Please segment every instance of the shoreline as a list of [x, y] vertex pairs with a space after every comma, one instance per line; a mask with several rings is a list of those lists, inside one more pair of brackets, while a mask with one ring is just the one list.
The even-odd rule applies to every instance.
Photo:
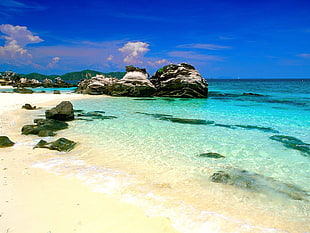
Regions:
[[0, 93], [0, 135], [7, 136], [16, 143], [13, 147], [1, 148], [0, 163], [1, 196], [0, 201], [0, 232], [34, 233], [49, 232], [78, 232], [83, 233], [94, 232], [126, 232], [131, 233], [156, 232], [178, 233], [171, 225], [171, 221], [167, 218], [147, 216], [143, 209], [132, 204], [124, 203], [114, 198], [101, 193], [94, 192], [86, 185], [76, 178], [57, 175], [32, 166], [34, 161], [40, 160], [39, 156], [55, 153], [45, 149], [33, 150], [29, 142], [38, 136], [21, 135], [20, 130], [23, 125], [32, 122], [36, 110], [29, 111], [20, 108], [26, 103], [45, 109], [53, 107], [63, 100], [71, 100], [83, 98], [96, 98], [96, 96], [85, 96], [78, 94], [63, 94], [59, 95], [51, 94], [30, 94]]

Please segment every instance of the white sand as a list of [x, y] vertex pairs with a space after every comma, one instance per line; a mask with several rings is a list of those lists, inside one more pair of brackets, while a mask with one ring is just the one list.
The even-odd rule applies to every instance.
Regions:
[[0, 93], [0, 135], [6, 135], [16, 143], [13, 147], [5, 148], [0, 148], [0, 233], [68, 233], [72, 232], [85, 233], [151, 233], [176, 232], [171, 226], [169, 219], [158, 217], [148, 217], [141, 208], [124, 203], [100, 193], [93, 192], [79, 181], [73, 178], [63, 177], [49, 173], [39, 168], [32, 167], [33, 162], [48, 154], [49, 150], [39, 149], [33, 150], [31, 145], [27, 144], [33, 136], [21, 135], [20, 130], [23, 124], [28, 124], [34, 110], [30, 111], [20, 108], [26, 103], [40, 107], [51, 107], [63, 100], [71, 100], [79, 98], [96, 98], [96, 96], [84, 96], [76, 94], [63, 94], [59, 95], [49, 94], [15, 94]]

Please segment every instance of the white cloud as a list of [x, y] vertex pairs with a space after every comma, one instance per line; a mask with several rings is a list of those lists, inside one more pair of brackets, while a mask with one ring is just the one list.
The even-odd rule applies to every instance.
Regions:
[[113, 55], [109, 55], [106, 60], [111, 61], [113, 60], [114, 56]]
[[125, 57], [123, 58], [124, 63], [131, 64], [141, 63], [143, 62], [139, 60], [143, 57], [143, 55], [150, 50], [148, 48], [149, 46], [149, 44], [142, 42], [127, 42], [123, 47], [118, 49]]
[[158, 60], [154, 62], [149, 61], [151, 62], [148, 62], [148, 64], [155, 67], [159, 65], [163, 65], [170, 64], [172, 63], [170, 62], [166, 59], [160, 59], [162, 60]]
[[36, 36], [24, 26], [15, 26], [8, 24], [2, 24], [0, 27], [0, 31], [4, 34], [6, 34], [1, 37], [5, 40], [4, 46], [0, 46], [0, 60], [4, 60], [8, 62], [19, 63], [28, 63], [30, 62], [25, 60], [32, 58], [32, 56], [25, 47], [27, 44], [38, 43], [44, 41], [40, 37]]
[[54, 57], [50, 63], [48, 63], [47, 67], [50, 68], [52, 68], [59, 62], [60, 58], [61, 57]]
[[216, 50], [231, 49], [231, 47], [230, 46], [226, 46], [213, 44], [202, 44], [196, 43], [198, 44], [191, 44], [179, 45], [178, 48], [194, 48], [201, 49], [212, 50]]

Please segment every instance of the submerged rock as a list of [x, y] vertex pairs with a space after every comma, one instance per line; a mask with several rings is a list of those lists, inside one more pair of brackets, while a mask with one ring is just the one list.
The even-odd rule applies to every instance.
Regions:
[[52, 119], [62, 121], [70, 121], [74, 119], [74, 112], [72, 103], [69, 101], [63, 101], [55, 107], [49, 110], [47, 110], [45, 111], [45, 115], [47, 119]]
[[6, 147], [10, 147], [14, 145], [15, 143], [10, 140], [7, 136], [0, 136], [0, 148]]
[[159, 120], [170, 121], [174, 123], [188, 124], [197, 125], [203, 125], [214, 124], [214, 121], [208, 121], [200, 119], [195, 119], [179, 118], [169, 117], [163, 116], [158, 118]]
[[76, 144], [75, 142], [65, 138], [60, 138], [55, 141], [49, 143], [44, 140], [40, 140], [34, 148], [47, 148], [47, 149], [67, 152], [71, 151], [74, 148]]
[[214, 152], [206, 152], [208, 153], [204, 153], [197, 155], [200, 157], [213, 158], [217, 159], [220, 158], [224, 158], [226, 157], [218, 153]]
[[150, 80], [154, 85], [156, 89], [155, 96], [174, 97], [189, 98], [206, 98], [208, 95], [208, 85], [206, 81], [193, 66], [185, 63], [182, 63], [177, 65], [173, 64], [167, 65], [160, 69], [152, 76]]
[[271, 139], [280, 142], [286, 147], [288, 148], [297, 150], [302, 152], [302, 154], [306, 156], [310, 156], [310, 144], [304, 142], [299, 139], [296, 138], [291, 136], [279, 135], [274, 135], [269, 138]]
[[[82, 112], [77, 114], [78, 119], [81, 120], [91, 120], [98, 119], [102, 120], [109, 119], [114, 119], [118, 117], [114, 116], [105, 116], [101, 114], [106, 112], [102, 111], [94, 111], [92, 112], [82, 113]], [[91, 119], [86, 119], [83, 117], [89, 118]], [[81, 117], [83, 118], [80, 118]]]
[[254, 126], [252, 125], [233, 125], [240, 128], [249, 129], [247, 130], [255, 129], [260, 130], [266, 132], [278, 133], [280, 132], [269, 127]]
[[228, 170], [215, 172], [209, 179], [213, 182], [227, 184], [235, 186], [241, 188], [256, 192], [259, 192], [269, 194], [280, 194], [295, 200], [306, 200], [309, 196], [308, 192], [305, 191], [294, 185], [283, 183], [276, 180], [272, 178], [263, 176], [259, 174], [244, 170], [236, 169], [226, 169]]

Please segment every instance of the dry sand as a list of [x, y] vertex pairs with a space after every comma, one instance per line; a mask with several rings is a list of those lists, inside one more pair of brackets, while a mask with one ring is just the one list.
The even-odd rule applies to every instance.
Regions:
[[20, 108], [26, 103], [44, 108], [53, 106], [64, 100], [71, 100], [79, 98], [96, 98], [96, 96], [86, 96], [75, 94], [63, 94], [59, 95], [49, 94], [20, 94], [0, 93], [0, 135], [6, 135], [16, 143], [13, 147], [5, 148], [0, 148], [0, 233], [68, 233], [72, 232], [83, 233], [153, 233], [176, 232], [167, 218], [146, 215], [142, 209], [131, 204], [123, 203], [116, 199], [92, 191], [77, 179], [51, 174], [39, 168], [32, 167], [33, 163], [49, 151], [42, 149], [33, 150], [29, 142], [33, 136], [21, 135], [20, 131], [23, 124], [28, 124], [32, 121], [31, 112]]

